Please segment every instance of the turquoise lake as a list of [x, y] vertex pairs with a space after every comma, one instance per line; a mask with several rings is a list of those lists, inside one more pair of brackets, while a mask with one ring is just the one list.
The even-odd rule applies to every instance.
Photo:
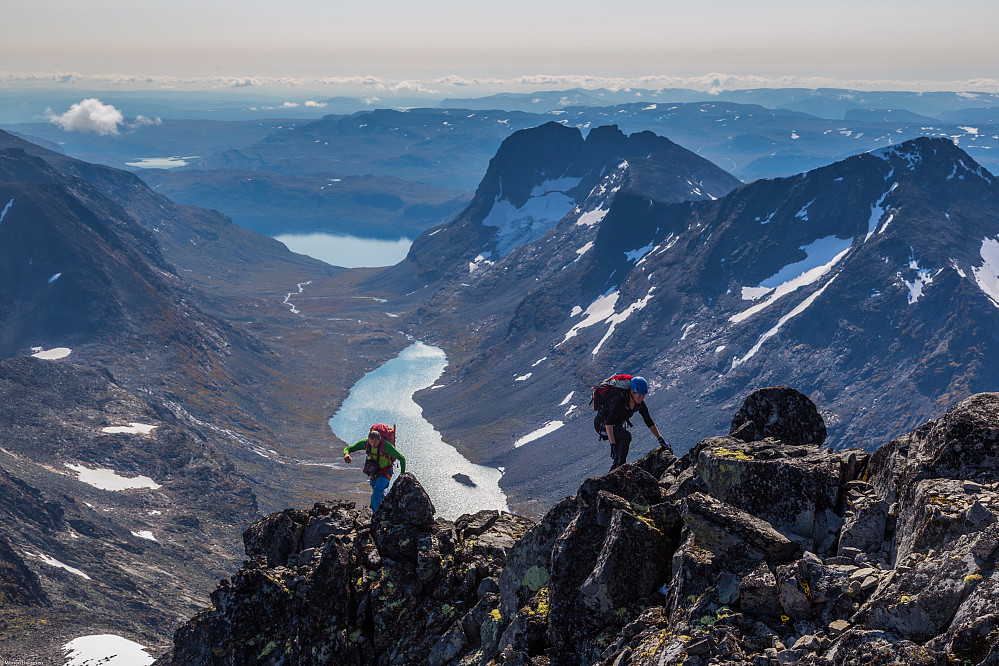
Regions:
[[[422, 408], [412, 399], [416, 391], [432, 386], [443, 373], [448, 361], [442, 349], [416, 341], [397, 356], [366, 375], [353, 386], [349, 395], [329, 423], [334, 434], [345, 442], [352, 444], [366, 437], [370, 425], [377, 423], [395, 424], [397, 429], [397, 448], [407, 459], [407, 472], [413, 473], [428, 493], [436, 509], [437, 516], [452, 520], [464, 514], [486, 509], [509, 511], [506, 494], [499, 487], [501, 470], [471, 463], [442, 439], [441, 435], [423, 416]], [[364, 457], [359, 451], [352, 465], [360, 476]], [[459, 482], [453, 477], [457, 474], [467, 476], [475, 486]]]

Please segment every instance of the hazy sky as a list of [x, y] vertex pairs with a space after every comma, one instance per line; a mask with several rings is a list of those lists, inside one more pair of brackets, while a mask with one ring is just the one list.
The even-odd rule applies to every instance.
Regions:
[[826, 0], [709, 0], [680, 2], [657, 0], [547, 0], [491, 2], [459, 0], [292, 0], [282, 3], [266, 0], [6, 0], [0, 44], [0, 70], [9, 74], [71, 72], [89, 75], [208, 77], [307, 77], [376, 76], [429, 81], [445, 75], [499, 78], [541, 74], [570, 74], [625, 78], [645, 75], [694, 76], [715, 72], [770, 77], [789, 75], [825, 77], [846, 81], [873, 79], [965, 81], [977, 78], [999, 79], [998, 1], [992, 0], [906, 0]]

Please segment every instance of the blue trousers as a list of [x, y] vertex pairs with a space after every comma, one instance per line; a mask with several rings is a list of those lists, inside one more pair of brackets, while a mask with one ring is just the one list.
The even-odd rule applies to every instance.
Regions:
[[373, 489], [370, 502], [370, 506], [373, 511], [377, 510], [385, 496], [390, 480], [390, 478], [385, 476], [379, 476], [369, 480], [369, 483]]

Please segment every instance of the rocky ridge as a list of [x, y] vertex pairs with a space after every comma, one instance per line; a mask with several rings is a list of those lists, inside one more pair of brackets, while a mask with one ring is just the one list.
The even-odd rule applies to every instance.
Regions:
[[999, 393], [975, 394], [936, 419], [874, 451], [822, 449], [826, 429], [813, 403], [792, 388], [773, 387], [750, 394], [727, 435], [706, 438], [678, 459], [665, 447], [601, 477], [585, 480], [574, 495], [557, 502], [537, 524], [512, 514], [484, 511], [452, 522], [433, 518], [433, 504], [413, 475], [400, 476], [377, 513], [340, 501], [320, 502], [309, 512], [291, 509], [267, 517], [244, 533], [247, 563], [212, 594], [213, 605], [177, 631], [173, 650], [159, 664], [602, 664], [608, 666], [667, 664], [999, 664], [999, 616], [996, 612], [999, 487], [994, 478], [999, 458]]

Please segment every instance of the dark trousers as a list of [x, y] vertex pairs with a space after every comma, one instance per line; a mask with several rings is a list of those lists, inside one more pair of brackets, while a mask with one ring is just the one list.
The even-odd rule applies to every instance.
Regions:
[[620, 426], [613, 426], [614, 442], [611, 446], [611, 451], [612, 463], [610, 471], [626, 463], [632, 437], [631, 433], [624, 427]]

